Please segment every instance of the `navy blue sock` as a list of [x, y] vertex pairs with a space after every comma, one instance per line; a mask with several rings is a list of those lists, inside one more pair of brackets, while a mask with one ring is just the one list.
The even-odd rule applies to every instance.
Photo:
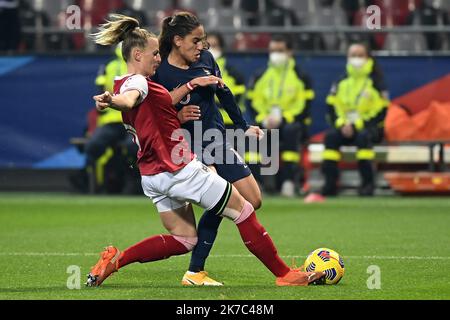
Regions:
[[208, 211], [205, 211], [200, 220], [197, 228], [198, 232], [198, 240], [197, 244], [192, 252], [190, 264], [189, 271], [196, 272], [203, 271], [205, 265], [206, 259], [209, 255], [216, 237], [219, 226], [223, 218], [212, 213]]

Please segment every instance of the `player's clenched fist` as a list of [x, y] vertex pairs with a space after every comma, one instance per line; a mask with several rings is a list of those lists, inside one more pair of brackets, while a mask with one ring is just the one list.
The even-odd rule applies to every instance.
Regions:
[[257, 126], [250, 126], [248, 130], [245, 133], [246, 136], [255, 137], [256, 137], [260, 140], [262, 140], [264, 137], [264, 132]]
[[108, 92], [107, 91], [103, 93], [104, 94], [94, 96], [93, 98], [96, 102], [96, 106], [97, 110], [101, 111], [104, 110], [110, 106], [112, 102], [112, 95]]

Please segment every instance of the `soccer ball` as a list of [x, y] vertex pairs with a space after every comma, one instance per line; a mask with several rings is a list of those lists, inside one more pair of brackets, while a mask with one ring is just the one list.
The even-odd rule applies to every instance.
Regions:
[[344, 263], [342, 258], [336, 251], [326, 248], [319, 248], [310, 253], [306, 259], [304, 265], [305, 271], [310, 272], [318, 271], [321, 272], [325, 272], [326, 274], [325, 284], [330, 285], [337, 284], [342, 278], [344, 274]]

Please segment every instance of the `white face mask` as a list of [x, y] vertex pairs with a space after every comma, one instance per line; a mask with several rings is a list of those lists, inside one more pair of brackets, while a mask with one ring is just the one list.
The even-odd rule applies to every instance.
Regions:
[[271, 53], [270, 54], [269, 59], [272, 64], [276, 66], [280, 66], [287, 63], [289, 59], [289, 57], [286, 53], [278, 52], [273, 52]]
[[210, 48], [209, 50], [215, 60], [216, 60], [221, 57], [222, 57], [222, 53], [221, 50], [216, 49], [214, 48]]
[[368, 60], [366, 58], [356, 57], [352, 57], [348, 59], [348, 64], [349, 64], [356, 68], [356, 69], [360, 69], [361, 68], [365, 65]]

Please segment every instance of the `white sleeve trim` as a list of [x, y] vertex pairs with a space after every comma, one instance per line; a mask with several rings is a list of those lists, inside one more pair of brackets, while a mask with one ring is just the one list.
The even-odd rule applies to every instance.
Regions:
[[148, 83], [145, 77], [141, 75], [132, 75], [134, 76], [129, 77], [121, 87], [120, 90], [120, 94], [122, 94], [128, 91], [134, 90], [138, 90], [140, 93], [140, 97], [138, 101], [138, 104], [142, 103], [143, 100], [147, 97], [148, 93]]

